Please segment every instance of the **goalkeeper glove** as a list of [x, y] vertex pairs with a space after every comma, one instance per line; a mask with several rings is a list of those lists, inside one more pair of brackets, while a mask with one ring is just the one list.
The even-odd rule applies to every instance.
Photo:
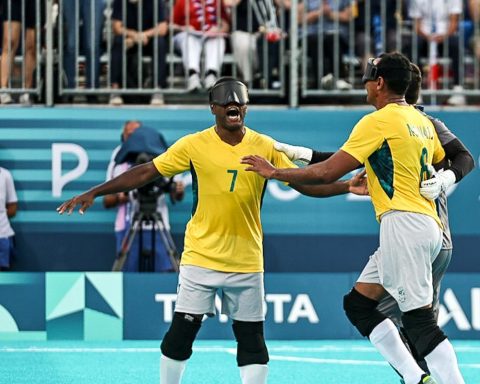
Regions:
[[454, 172], [450, 170], [442, 170], [436, 173], [433, 173], [433, 177], [427, 180], [421, 182], [420, 190], [420, 194], [424, 197], [429, 200], [433, 200], [437, 199], [440, 193], [445, 191], [456, 182], [456, 178]]
[[274, 148], [278, 151], [285, 153], [288, 158], [292, 161], [297, 161], [303, 164], [308, 165], [312, 158], [313, 150], [308, 148], [299, 146], [294, 146], [287, 144], [274, 141]]

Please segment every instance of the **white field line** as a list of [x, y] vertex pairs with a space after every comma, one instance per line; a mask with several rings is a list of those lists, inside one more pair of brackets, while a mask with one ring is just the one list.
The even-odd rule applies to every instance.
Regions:
[[[366, 365], [387, 366], [386, 362], [377, 360], [335, 359], [308, 357], [272, 355], [272, 352], [314, 352], [337, 351], [353, 352], [355, 348], [329, 346], [316, 348], [316, 347], [307, 348], [284, 346], [269, 348], [270, 354], [270, 359], [276, 361], [285, 361], [318, 364], [357, 365]], [[159, 353], [159, 348], [142, 347], [138, 348], [133, 347], [117, 348], [93, 347], [86, 348], [58, 347], [30, 347], [18, 348], [4, 347], [0, 349], [0, 353]], [[220, 346], [211, 346], [207, 347], [195, 347], [193, 348], [196, 353], [227, 353], [232, 355], [236, 355], [236, 348], [228, 348]], [[455, 348], [457, 352], [464, 349], [466, 349], [462, 352], [473, 353], [480, 353], [480, 347], [466, 347]], [[480, 369], [480, 364], [460, 363], [460, 367]], [[368, 351], [376, 352], [374, 348], [369, 348]]]

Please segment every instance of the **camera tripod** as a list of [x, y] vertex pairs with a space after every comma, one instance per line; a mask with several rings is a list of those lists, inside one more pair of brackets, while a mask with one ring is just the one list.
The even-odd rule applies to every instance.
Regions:
[[[179, 255], [171, 235], [164, 223], [162, 216], [159, 212], [149, 210], [145, 212], [141, 210], [134, 214], [131, 227], [122, 241], [121, 250], [112, 267], [112, 271], [121, 271], [127, 258], [136, 234], [140, 234], [139, 241], [139, 271], [154, 271], [155, 267], [155, 254], [156, 248], [155, 246], [156, 230], [160, 235], [161, 240], [170, 259], [173, 270], [177, 272], [179, 264]], [[150, 223], [151, 225], [151, 253], [147, 258], [143, 252], [143, 223]]]

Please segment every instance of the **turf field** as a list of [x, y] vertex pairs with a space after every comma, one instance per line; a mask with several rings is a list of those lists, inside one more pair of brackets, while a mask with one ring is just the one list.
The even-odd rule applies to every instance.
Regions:
[[[0, 384], [7, 384], [95, 384], [158, 383], [159, 342], [150, 341], [96, 342], [70, 341], [21, 341], [0, 341]], [[367, 341], [330, 341], [270, 341], [268, 343], [271, 357], [269, 380], [271, 384], [380, 384], [399, 383], [397, 376]], [[194, 352], [185, 372], [183, 383], [228, 384], [241, 383], [235, 361], [235, 343], [231, 341], [204, 341], [200, 340], [195, 343]], [[453, 341], [466, 384], [480, 384], [480, 341]]]

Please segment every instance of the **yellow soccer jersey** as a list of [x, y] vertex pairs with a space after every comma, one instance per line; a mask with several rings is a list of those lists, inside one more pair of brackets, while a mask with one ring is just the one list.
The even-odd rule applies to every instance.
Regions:
[[411, 106], [402, 106], [392, 103], [379, 110], [369, 114], [362, 118], [353, 129], [349, 138], [341, 149], [354, 157], [360, 162], [366, 165], [369, 192], [374, 206], [377, 219], [384, 213], [390, 210], [396, 210], [420, 213], [431, 216], [441, 225], [435, 209], [435, 203], [426, 199], [420, 195], [419, 187], [421, 181], [427, 178], [426, 164], [434, 164], [442, 160], [445, 155], [433, 125], [426, 116]]
[[277, 167], [284, 168], [296, 167], [283, 153], [277, 152], [274, 148], [272, 139], [247, 128], [241, 143], [233, 146], [222, 141], [213, 127], [181, 138], [164, 153], [153, 160], [156, 167], [161, 174], [167, 177], [189, 170], [192, 174], [193, 202], [192, 216], [186, 227], [184, 250], [181, 263], [185, 265], [194, 265], [219, 271], [247, 273], [263, 271], [263, 251], [262, 242], [263, 236], [260, 217], [261, 205], [266, 186], [266, 180], [254, 172], [246, 172], [247, 165], [240, 164], [241, 157], [253, 154], [261, 155]]

